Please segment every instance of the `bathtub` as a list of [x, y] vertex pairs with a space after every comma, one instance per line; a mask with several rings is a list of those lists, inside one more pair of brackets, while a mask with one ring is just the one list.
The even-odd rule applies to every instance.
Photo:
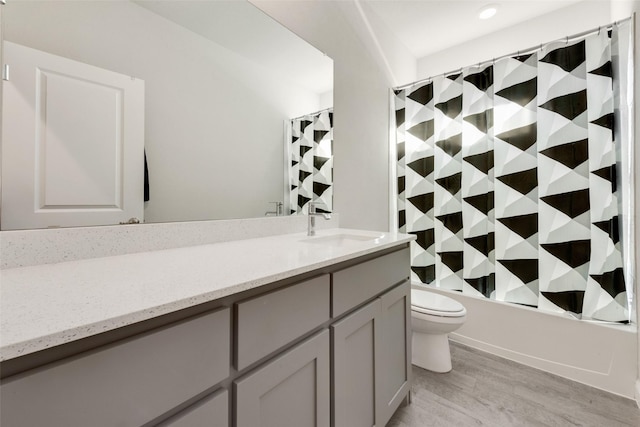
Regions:
[[613, 324], [576, 319], [519, 305], [465, 295], [458, 292], [414, 282], [411, 287], [425, 289], [453, 298], [463, 304], [467, 310], [467, 319], [463, 326], [449, 335], [451, 340], [533, 367], [628, 398], [634, 399], [637, 374], [637, 324]]

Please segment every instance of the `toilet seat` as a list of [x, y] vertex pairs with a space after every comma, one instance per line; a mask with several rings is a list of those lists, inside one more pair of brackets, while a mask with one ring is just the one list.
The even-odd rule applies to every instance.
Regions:
[[432, 292], [415, 289], [411, 289], [411, 310], [419, 313], [436, 316], [445, 317], [462, 317], [466, 315], [466, 310], [463, 305], [451, 298]]

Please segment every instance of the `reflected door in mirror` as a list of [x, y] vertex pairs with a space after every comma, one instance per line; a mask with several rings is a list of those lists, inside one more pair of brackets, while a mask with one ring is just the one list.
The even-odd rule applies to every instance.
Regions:
[[2, 230], [81, 225], [86, 226], [112, 224], [135, 218], [143, 219], [144, 147], [144, 81], [9, 42], [4, 42], [4, 59], [11, 69], [10, 80], [4, 82], [3, 93], [2, 178]]

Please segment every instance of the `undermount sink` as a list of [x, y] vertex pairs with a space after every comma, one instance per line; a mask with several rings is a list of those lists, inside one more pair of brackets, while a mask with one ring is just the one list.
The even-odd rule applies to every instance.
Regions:
[[302, 240], [302, 242], [316, 244], [321, 244], [337, 246], [342, 246], [360, 242], [371, 241], [382, 237], [378, 235], [373, 236], [371, 235], [347, 234], [335, 234], [333, 235], [320, 236], [314, 237], [310, 237]]

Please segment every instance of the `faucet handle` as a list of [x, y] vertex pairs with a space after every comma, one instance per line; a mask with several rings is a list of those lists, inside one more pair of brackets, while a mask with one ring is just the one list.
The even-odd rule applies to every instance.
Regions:
[[272, 213], [276, 215], [276, 216], [280, 216], [283, 215], [283, 202], [277, 201], [272, 201], [267, 203], [272, 204], [274, 204], [274, 211], [270, 212], [266, 212], [268, 213]]

